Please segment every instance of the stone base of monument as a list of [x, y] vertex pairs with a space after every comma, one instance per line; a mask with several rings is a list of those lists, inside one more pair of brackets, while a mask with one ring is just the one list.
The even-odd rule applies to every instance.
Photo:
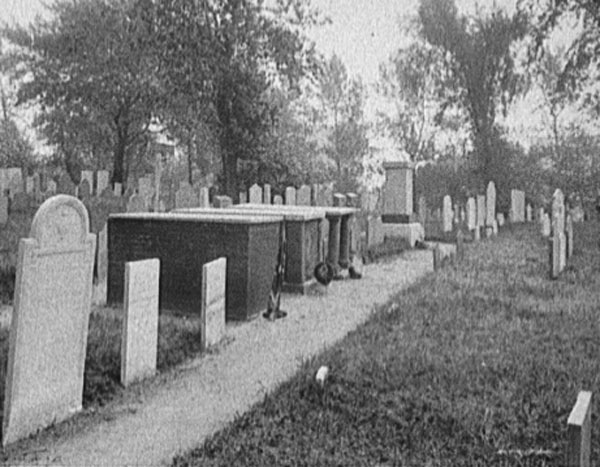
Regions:
[[424, 241], [424, 228], [420, 223], [414, 222], [412, 223], [383, 223], [382, 226], [383, 237], [398, 238], [405, 238], [409, 243], [411, 247], [414, 247], [418, 241]]

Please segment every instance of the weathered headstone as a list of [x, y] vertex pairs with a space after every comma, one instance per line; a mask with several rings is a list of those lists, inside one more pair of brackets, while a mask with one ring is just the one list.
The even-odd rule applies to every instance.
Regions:
[[232, 205], [232, 201], [230, 197], [229, 196], [221, 195], [217, 195], [219, 196], [215, 196], [213, 200], [213, 204], [215, 208], [226, 208]]
[[[91, 196], [93, 192], [94, 184], [94, 175], [93, 171], [87, 170], [82, 170], [81, 173], [81, 178], [79, 183], [79, 187], [84, 180], [88, 181], [87, 182], [89, 187], [89, 196]], [[97, 194], [101, 193], [97, 190]]]
[[65, 194], [72, 195], [74, 196], [76, 192], [76, 187], [70, 177], [66, 172], [62, 172], [60, 176], [59, 176], [56, 193], [60, 193]]
[[138, 179], [138, 194], [144, 199], [146, 206], [151, 206], [152, 199], [154, 194], [154, 190], [152, 177], [147, 175]]
[[533, 220], [533, 209], [531, 205], [527, 203], [526, 208], [526, 221], [528, 222], [532, 222]]
[[291, 186], [286, 188], [285, 193], [285, 204], [288, 205], [296, 205], [296, 189]]
[[53, 195], [57, 193], [57, 183], [52, 179], [50, 179], [49, 181], [48, 179], [46, 193], [51, 194]]
[[9, 201], [8, 199], [4, 194], [0, 193], [0, 225], [5, 225], [8, 221], [8, 205]]
[[117, 182], [116, 181], [114, 185], [113, 192], [114, 196], [119, 197], [123, 196], [122, 195], [122, 184]]
[[145, 200], [142, 196], [135, 192], [128, 200], [126, 207], [126, 211], [129, 213], [136, 212], [147, 212], [148, 206]]
[[311, 190], [309, 186], [307, 185], [302, 185], [298, 190], [296, 194], [296, 203], [297, 205], [306, 206], [310, 206], [311, 204]]
[[276, 205], [283, 205], [283, 197], [280, 195], [275, 195], [273, 199], [273, 204]]
[[541, 223], [541, 234], [545, 237], [549, 237], [551, 234], [551, 223], [550, 218], [548, 213], [544, 213]]
[[346, 206], [346, 196], [343, 194], [339, 193], [335, 193], [334, 195], [333, 193], [333, 206], [336, 207], [342, 207]]
[[503, 213], [497, 213], [496, 217], [497, 223], [498, 226], [500, 227], [504, 226], [505, 222], [505, 217]]
[[239, 203], [242, 204], [246, 204], [248, 201], [247, 194], [245, 191], [239, 193]]
[[203, 341], [206, 347], [212, 346], [218, 343], [224, 335], [225, 331], [225, 307], [227, 258], [220, 258], [203, 265], [202, 272], [202, 316], [204, 323], [204, 337]]
[[567, 467], [591, 467], [591, 438], [592, 416], [592, 393], [588, 391], [580, 391], [578, 395], [577, 400], [567, 420], [567, 436], [568, 438], [564, 465]]
[[184, 208], [190, 208], [198, 206], [198, 202], [196, 194], [190, 184], [186, 182], [181, 182], [178, 190], [175, 196], [175, 205], [177, 209]]
[[486, 201], [485, 196], [481, 195], [477, 195], [477, 225], [480, 227], [485, 227], [486, 213]]
[[467, 224], [468, 230], [474, 230], [477, 225], [477, 210], [475, 198], [469, 197], [467, 201]]
[[109, 176], [108, 170], [98, 170], [98, 172], [96, 172], [96, 196], [100, 196], [100, 195], [109, 184], [109, 180], [110, 174]]
[[210, 207], [209, 191], [208, 187], [204, 186], [199, 188], [199, 207], [206, 208]]
[[525, 222], [525, 195], [523, 191], [517, 190], [511, 190], [511, 203], [510, 218], [513, 223], [521, 222]]
[[158, 258], [125, 263], [124, 314], [121, 341], [121, 382], [125, 387], [138, 380], [155, 375], [157, 362], [159, 307], [159, 282], [160, 262]]
[[73, 196], [59, 195], [45, 201], [34, 216], [29, 238], [20, 239], [13, 316], [11, 325], [3, 420], [3, 446], [11, 443], [49, 425], [63, 420], [82, 409], [83, 379], [89, 317], [95, 243], [95, 236], [89, 233], [88, 214], [83, 204]]
[[557, 189], [553, 194], [552, 211], [552, 235], [551, 244], [552, 252], [551, 256], [552, 260], [551, 267], [551, 277], [556, 278], [563, 270], [566, 265], [566, 249], [565, 226], [565, 215], [564, 196], [561, 190]]
[[86, 202], [90, 199], [91, 195], [91, 188], [89, 183], [87, 179], [82, 179], [78, 187], [78, 198], [83, 201]]
[[453, 220], [452, 201], [450, 195], [445, 195], [443, 199], [442, 212], [442, 218], [443, 232], [452, 232], [452, 218]]
[[272, 203], [271, 192], [271, 185], [269, 184], [264, 184], [263, 189], [263, 203], [266, 204], [270, 204]]
[[33, 195], [34, 187], [34, 181], [33, 176], [27, 176], [25, 179], [25, 192], [30, 195]]
[[332, 206], [333, 202], [333, 187], [331, 183], [330, 183], [323, 185], [323, 195], [322, 193], [323, 206]]
[[263, 195], [262, 188], [257, 184], [255, 184], [250, 187], [249, 192], [249, 203], [254, 204], [262, 204], [263, 200]]
[[496, 221], [496, 191], [495, 184], [493, 181], [489, 181], [486, 193], [486, 225], [492, 227]]

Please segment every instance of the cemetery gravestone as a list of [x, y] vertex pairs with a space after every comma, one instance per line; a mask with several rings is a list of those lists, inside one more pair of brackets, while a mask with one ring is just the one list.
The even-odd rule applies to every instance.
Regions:
[[[85, 170], [84, 169], [81, 173], [80, 187], [83, 181], [86, 180], [88, 184], [90, 197], [93, 191], [94, 183], [93, 171]], [[100, 194], [100, 190], [95, 193]]]
[[480, 227], [485, 227], [486, 213], [486, 200], [485, 196], [481, 195], [477, 195], [477, 226]]
[[467, 226], [469, 230], [474, 230], [477, 225], [477, 215], [476, 202], [473, 197], [469, 197], [467, 201]]
[[245, 204], [248, 202], [247, 197], [247, 196], [246, 192], [240, 192], [239, 195], [239, 200], [240, 204]]
[[210, 207], [209, 191], [208, 187], [200, 187], [199, 200], [199, 207], [203, 207], [205, 208]]
[[516, 223], [525, 221], [525, 196], [523, 191], [517, 190], [511, 190], [511, 209], [510, 214], [511, 218], [511, 222]]
[[573, 220], [571, 215], [567, 213], [565, 226], [566, 244], [566, 258], [568, 259], [572, 257], [574, 248], [573, 227]]
[[577, 401], [570, 414], [567, 421], [568, 431], [567, 429], [568, 438], [565, 462], [566, 467], [591, 467], [591, 439], [592, 393], [588, 391], [580, 391], [577, 398]]
[[262, 188], [257, 184], [255, 184], [250, 187], [249, 192], [249, 203], [254, 204], [262, 204], [263, 200], [263, 195]]
[[84, 201], [84, 203], [89, 201], [91, 194], [91, 190], [90, 185], [87, 180], [88, 179], [83, 179], [79, 185], [78, 190], [78, 198], [83, 201]]
[[89, 217], [84, 205], [73, 196], [59, 195], [45, 201], [34, 216], [29, 238], [21, 239], [15, 287], [15, 299], [11, 326], [3, 421], [3, 446], [11, 443], [53, 423], [62, 421], [82, 409], [83, 381], [95, 246], [95, 236], [89, 233]]
[[283, 197], [280, 195], [275, 195], [273, 199], [273, 204], [276, 205], [283, 205]]
[[176, 193], [175, 198], [175, 204], [177, 209], [184, 208], [188, 208], [197, 207], [198, 203], [196, 199], [196, 195], [192, 187], [186, 182], [181, 182], [179, 189]]
[[545, 213], [542, 218], [541, 227], [541, 234], [545, 237], [549, 237], [551, 234], [551, 223], [549, 215]]
[[46, 193], [51, 194], [53, 195], [57, 193], [57, 184], [54, 180], [50, 179], [47, 184], [47, 186]]
[[122, 184], [117, 182], [116, 181], [114, 185], [113, 192], [114, 196], [119, 197], [123, 196], [122, 195]]
[[7, 197], [3, 194], [0, 194], [0, 225], [4, 225], [7, 223], [8, 219], [8, 205], [9, 201]]
[[306, 185], [302, 185], [297, 192], [296, 197], [296, 204], [299, 205], [306, 206], [310, 206], [311, 204], [311, 191], [310, 187]]
[[[151, 205], [152, 198], [154, 194], [154, 188], [152, 182], [152, 176], [143, 176], [138, 181], [138, 194], [142, 197], [147, 207]], [[146, 206], [146, 211], [148, 209]]]
[[499, 213], [496, 215], [497, 221], [497, 225], [500, 227], [504, 226], [505, 222], [505, 217], [503, 213]]
[[496, 220], [496, 190], [494, 182], [490, 181], [487, 188], [486, 197], [486, 225], [492, 228]]
[[263, 203], [266, 204], [271, 204], [271, 188], [270, 184], [265, 184], [263, 187]]
[[557, 189], [553, 194], [552, 211], [552, 223], [551, 256], [552, 260], [551, 269], [551, 277], [556, 278], [562, 271], [566, 265], [566, 249], [565, 226], [565, 215], [564, 196], [561, 190]]
[[203, 265], [202, 278], [202, 303], [203, 341], [206, 348], [215, 345], [221, 340], [225, 333], [226, 311], [225, 303], [226, 291], [226, 279], [227, 259], [222, 257]]
[[526, 209], [526, 221], [528, 222], [532, 222], [533, 220], [533, 209], [531, 205], [529, 204], [527, 204]]
[[452, 219], [453, 215], [452, 208], [452, 201], [450, 195], [445, 195], [443, 199], [442, 212], [442, 218], [443, 232], [452, 232]]
[[288, 205], [296, 205], [296, 189], [293, 187], [287, 187], [285, 191], [285, 204]]
[[34, 188], [34, 184], [33, 177], [31, 176], [27, 176], [25, 179], [25, 192], [30, 195], [33, 194]]
[[346, 206], [347, 201], [346, 200], [346, 196], [340, 193], [335, 193], [333, 196], [333, 206], [336, 207], [341, 207]]
[[158, 337], [159, 305], [159, 282], [160, 262], [157, 258], [137, 261], [125, 262], [124, 317], [122, 329], [121, 350], [121, 382], [125, 387], [138, 380], [155, 375], [157, 361]]

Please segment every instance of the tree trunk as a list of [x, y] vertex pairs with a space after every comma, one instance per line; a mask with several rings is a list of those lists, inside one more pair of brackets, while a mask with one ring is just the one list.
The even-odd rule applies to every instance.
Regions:
[[120, 131], [118, 137], [115, 147], [113, 157], [113, 166], [112, 183], [123, 183], [124, 179], [124, 169], [126, 146], [126, 138]]
[[239, 202], [237, 190], [237, 158], [234, 154], [230, 154], [226, 149], [222, 148], [223, 183], [223, 188], [226, 195], [231, 197], [234, 202]]

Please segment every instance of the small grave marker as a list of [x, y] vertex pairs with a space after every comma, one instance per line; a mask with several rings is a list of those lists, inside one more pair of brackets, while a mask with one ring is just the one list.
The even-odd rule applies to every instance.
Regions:
[[287, 187], [285, 191], [285, 204], [288, 205], [296, 205], [296, 189], [293, 187]]

